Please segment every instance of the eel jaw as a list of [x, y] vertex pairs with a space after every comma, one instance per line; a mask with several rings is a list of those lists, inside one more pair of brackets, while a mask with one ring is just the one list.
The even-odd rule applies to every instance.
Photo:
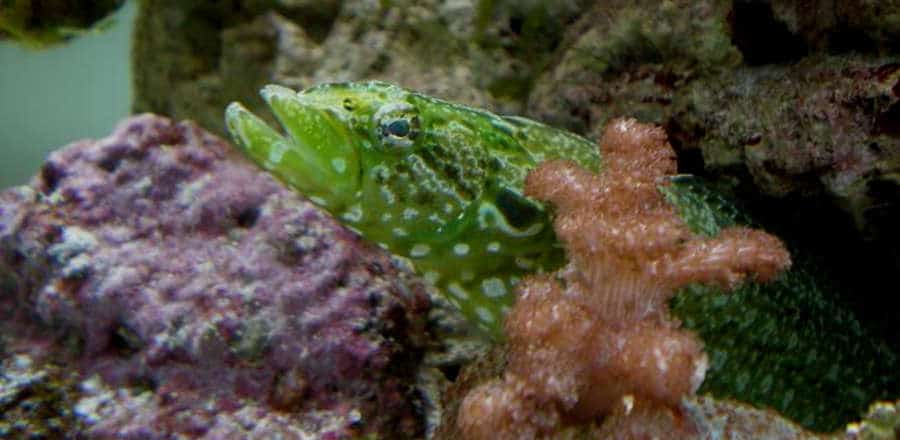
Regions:
[[359, 184], [359, 149], [347, 125], [328, 110], [306, 103], [300, 95], [285, 87], [270, 85], [262, 89], [261, 94], [284, 129], [287, 136], [282, 135], [239, 103], [233, 102], [227, 107], [225, 117], [228, 130], [244, 154], [260, 166], [317, 203], [331, 209], [340, 209], [348, 204], [357, 192]]

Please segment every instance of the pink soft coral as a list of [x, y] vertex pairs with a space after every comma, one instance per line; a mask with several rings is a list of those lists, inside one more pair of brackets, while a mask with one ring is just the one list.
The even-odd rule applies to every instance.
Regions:
[[556, 207], [555, 230], [568, 249], [570, 264], [553, 276], [538, 275], [527, 278], [518, 286], [519, 297], [505, 324], [509, 348], [508, 366], [503, 377], [479, 386], [466, 397], [460, 407], [458, 426], [467, 439], [530, 438], [548, 436], [568, 424], [589, 422], [614, 411], [627, 395], [630, 403], [639, 400], [642, 405], [675, 408], [684, 395], [697, 391], [708, 365], [699, 340], [670, 317], [666, 304], [679, 287], [695, 282], [714, 283], [731, 288], [752, 272], [758, 280], [768, 280], [790, 265], [789, 253], [778, 239], [761, 231], [740, 227], [727, 228], [714, 238], [703, 238], [691, 232], [657, 190], [676, 169], [674, 154], [661, 129], [622, 119], [611, 121], [601, 140], [606, 170], [597, 176], [567, 160], [543, 163], [528, 176], [525, 193]]

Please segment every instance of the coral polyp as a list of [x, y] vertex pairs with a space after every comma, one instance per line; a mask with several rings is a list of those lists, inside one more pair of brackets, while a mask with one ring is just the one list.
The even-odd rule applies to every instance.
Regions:
[[656, 188], [668, 184], [667, 176], [676, 172], [674, 154], [661, 129], [639, 124], [632, 120], [613, 120], [601, 140], [608, 165], [598, 176], [569, 161], [548, 161], [531, 172], [526, 181], [526, 194], [556, 206], [555, 230], [566, 246], [571, 262], [554, 276], [529, 276], [520, 285], [519, 296], [505, 324], [509, 340], [508, 365], [503, 377], [477, 387], [465, 398], [460, 408], [458, 426], [467, 439], [529, 438], [553, 435], [568, 422], [588, 423], [612, 412], [623, 398], [675, 409], [684, 396], [697, 391], [709, 365], [700, 340], [670, 317], [667, 303], [681, 286], [697, 282], [714, 283], [730, 289], [751, 273], [759, 280], [768, 280], [791, 265], [789, 253], [778, 239], [761, 231], [742, 227], [728, 227], [712, 238], [693, 233]]

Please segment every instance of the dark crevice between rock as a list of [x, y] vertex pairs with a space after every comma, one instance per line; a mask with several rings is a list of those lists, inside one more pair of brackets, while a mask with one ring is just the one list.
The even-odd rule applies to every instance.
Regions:
[[461, 365], [455, 364], [450, 365], [443, 365], [439, 367], [440, 370], [448, 381], [455, 382], [461, 370]]
[[808, 48], [801, 36], [792, 33], [783, 22], [776, 20], [769, 1], [743, 0], [733, 0], [732, 9], [728, 17], [731, 26], [732, 42], [741, 52], [745, 63], [749, 65], [760, 65], [778, 63], [787, 63], [799, 60], [808, 53]]
[[100, 168], [110, 173], [114, 172], [120, 164], [122, 159], [121, 157], [113, 156], [108, 156], [102, 160], [97, 164]]
[[132, 378], [128, 383], [129, 389], [130, 387], [134, 393], [138, 394], [143, 391], [155, 392], [159, 388], [159, 383], [153, 378], [148, 375], [143, 375], [136, 377]]
[[878, 42], [871, 37], [864, 29], [845, 27], [831, 30], [827, 40], [829, 51], [835, 53], [860, 52], [870, 53], [877, 52], [878, 48]]
[[678, 152], [677, 161], [677, 168], [679, 173], [692, 174], [696, 174], [701, 173], [704, 168], [704, 160], [702, 155], [702, 151], [698, 148], [693, 148], [689, 149], [683, 149]]
[[369, 305], [372, 309], [376, 309], [381, 303], [382, 299], [382, 295], [380, 293], [376, 292], [370, 292], [367, 298]]
[[869, 231], [878, 231], [865, 234], [868, 241], [885, 244], [891, 252], [896, 269], [900, 270], [900, 230], [895, 226], [900, 224], [900, 183], [896, 180], [874, 179], [869, 182], [867, 189], [867, 195], [873, 200], [878, 200], [883, 202], [874, 204], [864, 211], [864, 223], [870, 226]]
[[[838, 300], [848, 305], [866, 327], [885, 338], [895, 353], [900, 353], [900, 333], [891, 330], [900, 304], [900, 298], [890, 293], [890, 286], [895, 285], [895, 274], [900, 272], [900, 255], [897, 250], [899, 237], [862, 237], [851, 217], [835, 203], [821, 194], [815, 195], [794, 193], [782, 198], [769, 197], [750, 191], [740, 191], [739, 194], [754, 218], [767, 230], [788, 241], [792, 248], [805, 250], [804, 254], [810, 257], [813, 267], [818, 267], [818, 275], [842, 295]], [[892, 211], [889, 206], [877, 213], [900, 223], [900, 206], [895, 206]], [[894, 200], [900, 200], [900, 189], [894, 186]]]
[[705, 133], [698, 127], [684, 127], [674, 118], [668, 121], [664, 127], [671, 145], [676, 153], [677, 169], [679, 173], [691, 174], [701, 176], [707, 175], [702, 149], [693, 146], [698, 144], [697, 140], [702, 139]]
[[182, 23], [180, 33], [184, 35], [187, 44], [192, 54], [204, 55], [196, 59], [202, 62], [202, 71], [209, 71], [217, 68], [222, 49], [220, 34], [224, 20], [224, 9], [216, 8], [205, 4], [201, 4], [189, 11], [186, 18]]
[[260, 209], [257, 207], [249, 207], [238, 212], [234, 219], [237, 226], [243, 228], [248, 229], [253, 227], [256, 223], [259, 218], [260, 214]]
[[876, 135], [885, 135], [897, 138], [900, 138], [900, 102], [893, 104], [884, 111], [876, 115], [873, 130]]
[[141, 343], [139, 336], [126, 326], [122, 325], [116, 325], [110, 333], [108, 344], [110, 351], [124, 358], [130, 357], [140, 349]]
[[26, 256], [20, 251], [15, 249], [10, 252], [8, 257], [6, 259], [9, 263], [12, 268], [17, 268], [23, 265], [26, 261]]
[[340, 2], [328, 1], [318, 1], [299, 7], [282, 9], [277, 12], [301, 26], [308, 37], [310, 37], [315, 43], [321, 44], [328, 37], [340, 14]]
[[40, 171], [40, 175], [39, 190], [45, 194], [49, 194], [55, 191], [63, 177], [63, 171], [57, 167], [53, 162], [46, 162], [42, 167]]

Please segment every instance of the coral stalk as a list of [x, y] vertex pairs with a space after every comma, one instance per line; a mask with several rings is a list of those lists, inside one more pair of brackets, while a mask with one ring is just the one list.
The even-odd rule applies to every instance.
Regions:
[[475, 389], [463, 400], [457, 424], [467, 439], [545, 437], [570, 424], [595, 421], [615, 410], [625, 398], [655, 407], [676, 409], [683, 396], [694, 393], [702, 382], [708, 363], [699, 339], [669, 316], [667, 302], [682, 286], [699, 281], [732, 288], [752, 274], [759, 281], [770, 280], [790, 265], [790, 256], [781, 241], [764, 232], [741, 227], [726, 228], [715, 237], [703, 237], [690, 230], [658, 191], [677, 170], [674, 153], [661, 129], [622, 119], [611, 122], [601, 140], [606, 169], [598, 176], [566, 160], [547, 161], [529, 174], [525, 186], [527, 195], [549, 203], [556, 209], [554, 229], [566, 247], [571, 263], [553, 275], [536, 275], [525, 279], [518, 287], [518, 298], [505, 323], [508, 340], [508, 365], [503, 376]]

